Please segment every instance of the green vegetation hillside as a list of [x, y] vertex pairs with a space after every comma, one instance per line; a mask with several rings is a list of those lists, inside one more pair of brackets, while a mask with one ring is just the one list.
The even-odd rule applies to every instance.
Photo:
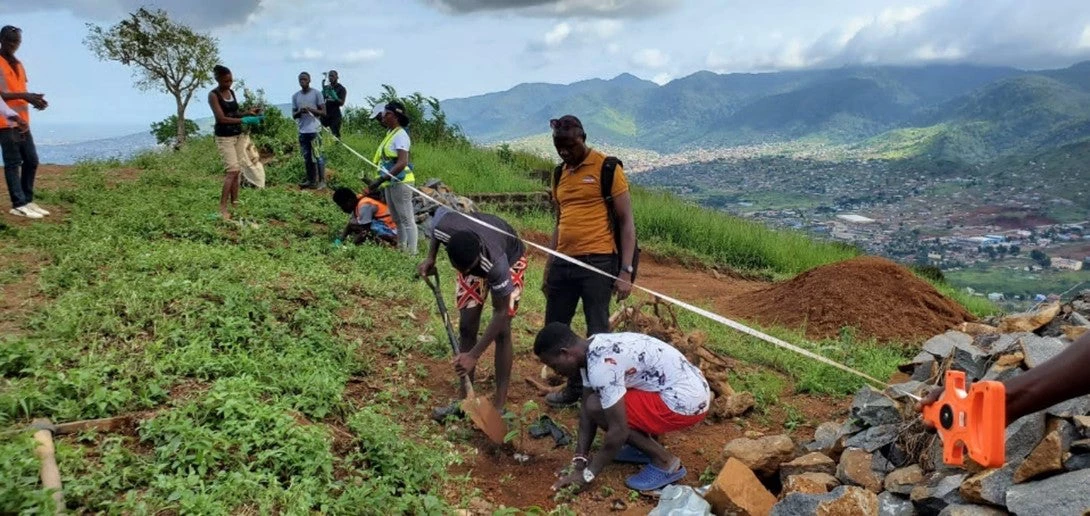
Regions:
[[[443, 430], [427, 421], [426, 411], [454, 392], [443, 333], [427, 288], [414, 278], [414, 259], [377, 246], [331, 246], [345, 218], [324, 193], [295, 189], [303, 169], [288, 125], [256, 139], [273, 151], [266, 191], [244, 190], [234, 223], [215, 217], [223, 169], [210, 137], [195, 138], [180, 152], [149, 152], [126, 162], [88, 162], [68, 170], [43, 173], [39, 200], [59, 213], [45, 222], [0, 226], [0, 252], [11, 258], [0, 265], [0, 290], [20, 300], [6, 311], [0, 346], [0, 470], [0, 513], [49, 512], [49, 494], [39, 489], [32, 443], [26, 433], [12, 433], [40, 416], [56, 422], [127, 415], [134, 419], [118, 432], [88, 432], [59, 439], [57, 449], [66, 503], [76, 513], [383, 513], [445, 514], [479, 496], [461, 464], [479, 453], [463, 429]], [[671, 195], [638, 191], [633, 199], [644, 247], [654, 255], [682, 255], [748, 272], [783, 277], [857, 254], [853, 249], [815, 242], [797, 233], [775, 231], [680, 201]], [[844, 395], [858, 388], [860, 380], [687, 315], [683, 324], [708, 331], [710, 347], [755, 366], [735, 373], [733, 383], [756, 394], [763, 414], [792, 392]], [[525, 191], [542, 188], [526, 172], [549, 165], [533, 157], [476, 148], [448, 132], [427, 137], [429, 125], [422, 123], [413, 150], [419, 178], [440, 177], [460, 193]], [[770, 328], [772, 333], [880, 377], [889, 376], [906, 351], [855, 339], [849, 330], [838, 340], [811, 343], [792, 331]], [[365, 165], [327, 140], [324, 150], [333, 186], [360, 187]], [[528, 288], [515, 324], [518, 356], [529, 354], [529, 337], [540, 325], [544, 302], [538, 288]], [[364, 152], [377, 142], [377, 132], [349, 116], [347, 142]], [[532, 212], [508, 216], [520, 230], [546, 230], [552, 216]], [[540, 285], [541, 262], [533, 259], [527, 282]]]
[[1090, 63], [1080, 63], [1066, 69], [1029, 72], [1008, 68], [950, 65], [911, 67], [862, 67], [753, 74], [718, 74], [702, 71], [661, 86], [626, 75], [607, 81], [585, 81], [567, 86], [538, 84], [520, 85], [508, 91], [444, 102], [452, 121], [461, 125], [468, 136], [480, 142], [509, 141], [547, 132], [543, 121], [568, 113], [579, 114], [595, 142], [669, 152], [690, 148], [710, 148], [769, 143], [805, 142], [814, 144], [868, 147], [873, 143], [877, 152], [977, 163], [1018, 154], [1044, 151], [1090, 137]]

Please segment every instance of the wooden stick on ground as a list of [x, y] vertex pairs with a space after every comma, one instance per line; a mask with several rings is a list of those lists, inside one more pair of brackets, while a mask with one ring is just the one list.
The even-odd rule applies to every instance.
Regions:
[[529, 377], [524, 378], [525, 382], [533, 387], [542, 395], [546, 395], [559, 390], [562, 387], [551, 387]]
[[34, 425], [40, 429], [35, 432], [33, 436], [38, 443], [36, 452], [41, 462], [40, 476], [43, 488], [53, 490], [53, 496], [56, 506], [56, 513], [61, 515], [64, 511], [64, 505], [61, 480], [55, 456], [55, 450], [51, 431], [52, 425], [48, 418], [34, 419]]

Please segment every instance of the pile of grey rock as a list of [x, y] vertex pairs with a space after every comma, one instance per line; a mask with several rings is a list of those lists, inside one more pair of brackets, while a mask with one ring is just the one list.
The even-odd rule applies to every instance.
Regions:
[[867, 514], [883, 516], [1041, 514], [1052, 516], [1090, 514], [1090, 396], [1071, 400], [1013, 422], [1006, 430], [1006, 463], [1002, 468], [984, 469], [968, 460], [961, 468], [944, 465], [941, 440], [923, 425], [911, 395], [922, 396], [952, 368], [965, 372], [970, 381], [1011, 379], [1057, 355], [1090, 328], [1090, 291], [1084, 291], [1072, 304], [1051, 303], [1032, 312], [979, 323], [970, 323], [926, 341], [920, 354], [900, 369], [899, 382], [882, 391], [866, 386], [855, 395], [848, 421], [824, 423], [817, 428], [813, 441], [798, 445], [785, 435], [733, 440], [725, 448], [726, 465], [704, 496], [715, 514], [764, 515], [848, 515]]

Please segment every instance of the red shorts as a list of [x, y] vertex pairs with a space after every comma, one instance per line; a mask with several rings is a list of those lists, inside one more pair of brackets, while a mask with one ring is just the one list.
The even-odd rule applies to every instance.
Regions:
[[667, 406], [658, 393], [628, 389], [624, 397], [628, 426], [654, 436], [658, 436], [671, 432], [685, 429], [695, 425], [705, 419], [707, 413], [692, 415], [683, 415], [675, 412]]
[[[483, 305], [488, 296], [489, 286], [486, 279], [471, 275], [463, 275], [459, 272], [456, 279], [456, 297], [458, 309], [474, 308]], [[511, 276], [511, 281], [514, 287], [509, 300], [508, 315], [513, 318], [517, 312], [524, 284], [524, 273], [527, 266], [527, 257], [523, 256], [511, 266], [510, 272]]]

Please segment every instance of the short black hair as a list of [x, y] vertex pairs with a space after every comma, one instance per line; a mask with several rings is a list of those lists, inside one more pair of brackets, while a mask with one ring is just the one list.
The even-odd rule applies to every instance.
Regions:
[[357, 194], [351, 189], [342, 187], [335, 190], [333, 194], [333, 199], [336, 204], [342, 208], [349, 205], [354, 206], [357, 199]]
[[580, 119], [573, 115], [565, 115], [557, 119], [550, 120], [550, 126], [553, 130], [553, 136], [568, 135], [586, 141], [586, 133]]
[[397, 100], [387, 103], [384, 108], [394, 113], [398, 120], [399, 125], [403, 127], [408, 127], [410, 123], [410, 120], [407, 114], [404, 104]]
[[545, 326], [537, 335], [534, 344], [533, 352], [537, 357], [554, 356], [564, 349], [566, 349], [576, 344], [579, 340], [579, 338], [568, 325], [560, 322], [552, 322]]
[[231, 73], [231, 70], [225, 66], [221, 65], [217, 65], [213, 67], [213, 73], [215, 78], [219, 78]]
[[307, 76], [308, 80], [311, 77], [309, 73], [305, 71], [302, 72], [301, 71], [299, 75], [300, 77], [304, 75]]
[[7, 25], [0, 28], [0, 39], [6, 40], [17, 34], [21, 34], [22, 30], [19, 28], [11, 25]]
[[448, 256], [452, 264], [456, 268], [464, 271], [473, 265], [481, 253], [481, 243], [479, 237], [475, 234], [469, 231], [460, 231], [451, 235], [446, 247]]

